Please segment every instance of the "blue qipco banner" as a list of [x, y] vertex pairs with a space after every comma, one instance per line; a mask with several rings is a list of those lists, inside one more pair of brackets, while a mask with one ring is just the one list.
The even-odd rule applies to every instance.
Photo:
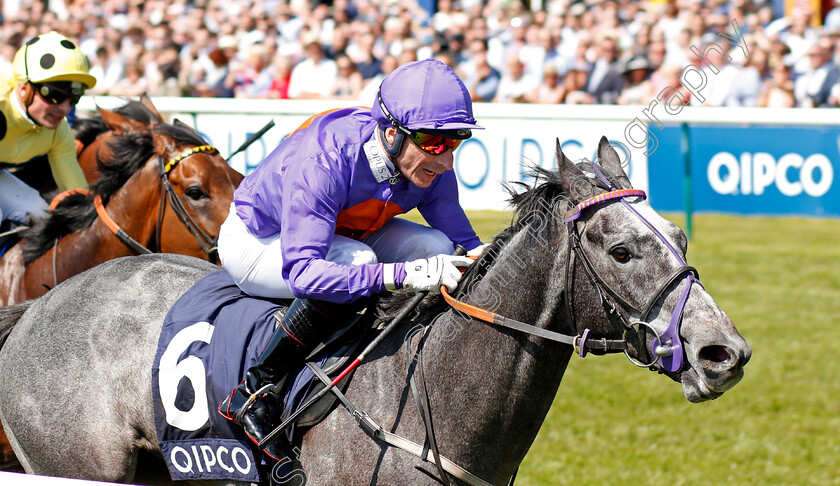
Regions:
[[[685, 163], [689, 164], [691, 194], [690, 203], [694, 211], [723, 212], [745, 214], [791, 214], [825, 216], [840, 216], [840, 189], [835, 177], [840, 171], [840, 128], [823, 126], [805, 127], [766, 127], [722, 125], [704, 126], [665, 126], [656, 151], [648, 156], [650, 190], [654, 205], [661, 210], [682, 210], [686, 208]], [[687, 145], [688, 153], [682, 151]]]

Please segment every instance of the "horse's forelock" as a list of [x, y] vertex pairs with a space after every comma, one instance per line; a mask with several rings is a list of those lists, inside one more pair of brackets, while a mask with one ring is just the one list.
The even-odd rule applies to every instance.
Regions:
[[172, 139], [177, 145], [190, 145], [194, 146], [203, 145], [207, 143], [198, 132], [186, 125], [157, 124], [151, 129], [157, 134], [165, 136]]
[[147, 130], [133, 130], [114, 137], [107, 142], [107, 147], [111, 154], [111, 160], [106, 162], [97, 153], [97, 165], [101, 175], [91, 186], [91, 191], [95, 194], [101, 196], [104, 202], [108, 201], [111, 195], [121, 188], [129, 178], [147, 162], [154, 152], [154, 145], [151, 133]]
[[[188, 145], [193, 146], [202, 145], [207, 142], [195, 131], [187, 127], [160, 123], [143, 130], [131, 130], [116, 136], [106, 144], [112, 155], [111, 160], [106, 162], [97, 155], [97, 165], [101, 174], [100, 178], [91, 185], [91, 190], [102, 197], [105, 202], [115, 192], [138, 170], [154, 155], [155, 150], [154, 135], [160, 135], [171, 139], [176, 146]], [[149, 112], [147, 108], [138, 102], [134, 102], [136, 110]]]
[[533, 166], [528, 175], [533, 179], [531, 186], [521, 182], [505, 184], [506, 189], [510, 195], [509, 201], [513, 207], [513, 217], [514, 223], [510, 229], [515, 230], [532, 223], [536, 219], [544, 221], [559, 218], [568, 205], [568, 201], [572, 199], [570, 194], [564, 189], [567, 185], [563, 183], [562, 176], [557, 170], [549, 170]]

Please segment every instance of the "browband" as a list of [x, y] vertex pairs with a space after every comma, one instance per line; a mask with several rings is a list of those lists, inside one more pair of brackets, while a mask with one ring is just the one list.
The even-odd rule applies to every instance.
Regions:
[[635, 189], [621, 189], [599, 194], [584, 200], [576, 205], [564, 214], [564, 222], [570, 222], [578, 219], [581, 215], [583, 210], [590, 207], [610, 200], [628, 197], [640, 197], [646, 200], [646, 194], [643, 190]]

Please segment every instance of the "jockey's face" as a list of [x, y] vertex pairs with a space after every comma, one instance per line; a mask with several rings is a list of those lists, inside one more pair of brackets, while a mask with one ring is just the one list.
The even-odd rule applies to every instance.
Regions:
[[[44, 127], [50, 129], [56, 129], [64, 118], [68, 115], [72, 108], [71, 99], [66, 99], [60, 103], [56, 104], [52, 104], [48, 102], [30, 85], [18, 87], [21, 91], [21, 101], [25, 100], [27, 94], [31, 97], [32, 101], [28, 108], [28, 114], [35, 122]], [[26, 90], [31, 91], [35, 93], [26, 93]]]
[[[406, 139], [403, 144], [400, 153], [396, 158], [395, 163], [400, 172], [411, 182], [417, 186], [423, 188], [429, 187], [437, 176], [454, 167], [453, 150], [449, 149], [435, 156], [421, 149], [410, 140]], [[390, 127], [385, 130], [386, 139], [392, 144], [395, 136], [396, 128]]]

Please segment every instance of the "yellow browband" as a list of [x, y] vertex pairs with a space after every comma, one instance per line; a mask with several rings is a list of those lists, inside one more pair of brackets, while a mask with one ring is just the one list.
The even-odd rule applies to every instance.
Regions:
[[167, 174], [181, 161], [187, 157], [197, 153], [204, 152], [214, 152], [218, 153], [218, 149], [212, 146], [208, 145], [200, 145], [187, 150], [182, 153], [169, 161], [165, 164], [164, 168], [164, 172]]

